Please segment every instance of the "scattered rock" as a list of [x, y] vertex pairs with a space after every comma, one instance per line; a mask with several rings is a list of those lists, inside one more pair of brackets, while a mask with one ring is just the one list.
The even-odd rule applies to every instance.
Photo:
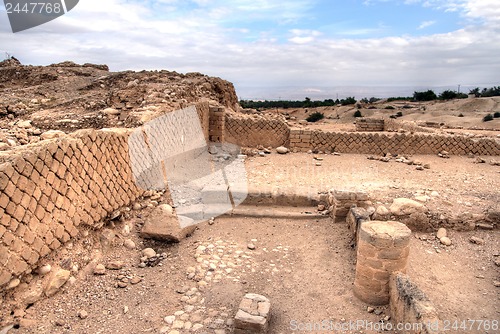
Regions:
[[41, 276], [48, 274], [51, 270], [52, 269], [50, 264], [46, 264], [46, 265], [39, 267], [37, 271], [39, 275], [43, 275]]
[[45, 294], [49, 297], [53, 295], [58, 292], [59, 289], [67, 282], [71, 275], [71, 271], [63, 269], [59, 269], [58, 271], [54, 273], [47, 285], [45, 289]]
[[277, 148], [276, 147], [276, 152], [280, 154], [285, 154], [289, 152], [288, 148], [281, 146]]
[[469, 240], [470, 242], [475, 244], [482, 245], [484, 244], [484, 240], [478, 237], [472, 236]]
[[124, 242], [124, 246], [128, 249], [132, 250], [135, 249], [136, 245], [135, 242], [130, 239], [126, 239]]
[[444, 228], [439, 228], [436, 234], [436, 236], [439, 240], [440, 239], [444, 237], [447, 237], [447, 230]]
[[256, 247], [253, 243], [249, 243], [247, 246], [247, 248], [251, 250], [255, 250], [256, 248]]
[[367, 312], [369, 313], [373, 313], [375, 310], [373, 307], [369, 306], [367, 308]]
[[81, 319], [86, 319], [88, 316], [88, 312], [84, 310], [80, 310], [77, 312], [77, 316]]
[[7, 286], [7, 290], [13, 289], [17, 287], [18, 285], [19, 287], [20, 281], [20, 280], [16, 278], [16, 279], [11, 280]]
[[58, 138], [62, 137], [66, 135], [63, 131], [57, 130], [49, 130], [45, 132], [44, 132], [40, 135], [40, 139], [42, 140]]
[[450, 246], [452, 243], [451, 239], [450, 239], [447, 237], [444, 237], [440, 238], [441, 245], [442, 244], [446, 246]]
[[155, 251], [151, 248], [147, 248], [142, 250], [142, 255], [146, 257], [148, 259], [153, 257], [156, 256], [156, 251]]
[[106, 271], [106, 269], [104, 265], [102, 264], [97, 264], [94, 269], [93, 271], [94, 275], [104, 275]]
[[376, 309], [374, 312], [374, 314], [379, 315], [380, 315], [384, 312], [380, 309]]
[[500, 287], [500, 281], [494, 281], [493, 284], [495, 287]]
[[325, 205], [321, 204], [319, 204], [317, 208], [319, 212], [320, 211], [324, 211], [325, 209]]
[[118, 270], [122, 269], [125, 265], [126, 264], [122, 261], [117, 260], [113, 261], [112, 261], [106, 264], [106, 269], [113, 270]]

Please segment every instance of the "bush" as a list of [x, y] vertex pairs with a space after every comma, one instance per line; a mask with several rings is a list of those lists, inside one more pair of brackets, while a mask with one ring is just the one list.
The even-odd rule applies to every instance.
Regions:
[[495, 112], [493, 116], [495, 118], [500, 118], [500, 112]]
[[353, 116], [356, 117], [363, 117], [362, 113], [360, 112], [362, 111], [357, 110], [354, 114]]
[[391, 110], [395, 109], [395, 107], [388, 105], [390, 106], [386, 106], [385, 109]]
[[483, 119], [483, 123], [484, 122], [490, 121], [494, 119], [494, 116], [491, 114], [486, 115]]
[[416, 92], [415, 90], [413, 98], [416, 101], [429, 101], [436, 100], [437, 98], [436, 94], [431, 90], [427, 90], [429, 91], [421, 92]]
[[397, 112], [395, 116], [398, 117], [402, 117], [403, 115], [404, 114], [400, 111], [398, 112]]
[[309, 122], [316, 122], [324, 118], [324, 114], [320, 112], [315, 112], [311, 114], [305, 119]]
[[465, 116], [461, 113], [457, 116], [459, 117], [463, 117]]

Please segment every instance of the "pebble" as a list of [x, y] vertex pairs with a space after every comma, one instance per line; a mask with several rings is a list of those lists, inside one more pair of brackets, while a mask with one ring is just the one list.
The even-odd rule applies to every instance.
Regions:
[[51, 265], [49, 264], [42, 266], [38, 269], [38, 274], [40, 275], [44, 275], [48, 274], [51, 270]]
[[151, 248], [145, 248], [147, 249], [143, 249], [141, 253], [142, 253], [142, 255], [146, 257], [148, 259], [153, 257], [156, 256], [156, 251], [155, 251]]
[[367, 312], [369, 313], [373, 313], [375, 310], [373, 307], [369, 306], [367, 308]]
[[173, 315], [169, 316], [166, 316], [164, 319], [165, 322], [170, 325], [173, 324], [174, 320], [175, 322], [175, 316]]
[[440, 239], [444, 237], [447, 237], [447, 230], [444, 228], [439, 228], [436, 234], [436, 236], [439, 240]]
[[124, 242], [124, 246], [128, 249], [132, 250], [135, 249], [136, 245], [135, 242], [130, 239], [126, 239]]
[[470, 242], [475, 244], [482, 245], [484, 244], [484, 240], [478, 237], [472, 236], [469, 240]]
[[380, 315], [384, 312], [380, 309], [376, 309], [375, 311], [374, 309], [374, 313], [377, 315]]
[[102, 264], [97, 264], [93, 271], [94, 275], [104, 275], [106, 271], [106, 269], [104, 265]]
[[256, 248], [256, 246], [254, 244], [250, 243], [247, 245], [247, 248], [251, 250], [255, 250]]
[[79, 310], [77, 313], [78, 317], [81, 319], [86, 319], [88, 316], [88, 312], [84, 310]]
[[16, 279], [11, 280], [8, 285], [7, 288], [7, 290], [16, 288], [20, 284], [20, 280], [16, 278]]
[[453, 243], [452, 242], [448, 237], [444, 237], [440, 238], [441, 245], [442, 244], [448, 246], [449, 246]]
[[112, 270], [118, 270], [122, 269], [125, 265], [123, 261], [122, 261], [117, 260], [109, 262], [106, 266], [106, 268]]

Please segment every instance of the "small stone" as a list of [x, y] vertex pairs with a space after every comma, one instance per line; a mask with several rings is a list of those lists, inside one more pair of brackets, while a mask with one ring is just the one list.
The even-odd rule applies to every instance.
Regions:
[[78, 317], [81, 319], [86, 319], [88, 316], [88, 312], [84, 310], [79, 310], [77, 313]]
[[388, 321], [392, 318], [390, 316], [386, 316], [382, 319], [386, 322]]
[[118, 287], [121, 288], [125, 288], [127, 287], [127, 283], [122, 281], [119, 281], [117, 284]]
[[419, 171], [423, 171], [425, 168], [422, 166], [417, 166], [415, 169]]
[[123, 313], [126, 314], [128, 313], [129, 309], [129, 307], [128, 306], [124, 306], [123, 309]]
[[204, 327], [204, 325], [202, 324], [196, 323], [198, 324], [194, 324], [192, 328], [193, 333], [194, 332], [198, 331]]
[[106, 269], [113, 270], [118, 270], [122, 269], [125, 265], [123, 261], [115, 260], [116, 261], [112, 261], [106, 264]]
[[172, 328], [175, 329], [180, 329], [184, 328], [184, 322], [180, 320], [175, 320], [172, 325]]
[[484, 240], [478, 237], [472, 236], [469, 240], [470, 242], [475, 244], [482, 245], [484, 244]]
[[142, 255], [146, 257], [148, 259], [153, 257], [156, 256], [156, 251], [155, 251], [151, 248], [145, 248], [147, 249], [143, 249], [141, 253], [142, 253]]
[[448, 237], [444, 237], [440, 238], [441, 245], [442, 244], [446, 246], [450, 246], [452, 243], [452, 242]]
[[500, 287], [500, 281], [494, 281], [493, 284], [495, 287]]
[[175, 322], [175, 316], [173, 315], [169, 316], [166, 316], [164, 319], [165, 322], [170, 325], [173, 324], [174, 320]]
[[439, 228], [436, 234], [436, 236], [439, 240], [440, 239], [447, 236], [447, 230], [444, 228]]
[[134, 211], [135, 209], [136, 211], [142, 209], [142, 205], [140, 203], [136, 202], [135, 202], [132, 207]]
[[53, 295], [67, 282], [71, 275], [71, 272], [67, 270], [61, 269], [58, 270], [58, 271], [54, 273], [49, 282], [45, 290], [45, 294], [49, 297]]
[[367, 308], [367, 312], [369, 313], [373, 313], [375, 310], [373, 307], [369, 306]]
[[318, 211], [324, 211], [325, 209], [325, 205], [320, 204], [319, 206], [318, 204]]
[[248, 249], [251, 250], [255, 250], [256, 248], [256, 247], [253, 243], [249, 243], [247, 246]]
[[38, 272], [39, 275], [44, 275], [48, 274], [51, 270], [51, 266], [50, 264], [46, 264], [46, 265], [39, 267]]
[[135, 285], [141, 282], [142, 280], [143, 279], [137, 276], [133, 277], [131, 280], [130, 278], [130, 283], [133, 285]]
[[126, 239], [124, 242], [124, 246], [128, 249], [132, 250], [136, 248], [135, 242], [130, 239]]
[[374, 309], [374, 313], [377, 315], [380, 315], [384, 312], [380, 309], [376, 309], [375, 311]]
[[280, 154], [285, 154], [289, 152], [288, 148], [281, 146], [276, 148], [276, 152]]
[[20, 280], [16, 278], [16, 279], [11, 280], [8, 285], [7, 288], [7, 290], [13, 289], [17, 287], [18, 285], [19, 287], [20, 281]]

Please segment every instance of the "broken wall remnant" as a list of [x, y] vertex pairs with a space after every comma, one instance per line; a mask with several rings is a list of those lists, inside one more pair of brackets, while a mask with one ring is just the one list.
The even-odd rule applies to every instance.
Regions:
[[390, 310], [393, 321], [403, 324], [412, 324], [413, 328], [405, 330], [405, 333], [418, 334], [439, 333], [440, 324], [437, 312], [433, 304], [421, 290], [412, 282], [408, 276], [400, 272], [396, 272], [391, 275], [389, 284], [390, 296]]
[[385, 126], [385, 122], [384, 119], [364, 118], [357, 118], [356, 121], [356, 131], [361, 132], [371, 132], [384, 131]]
[[405, 272], [407, 267], [411, 232], [404, 224], [393, 221], [371, 221], [362, 223], [359, 232], [357, 250], [357, 258], [355, 279], [354, 286], [354, 293], [360, 300], [373, 305], [384, 305], [389, 303], [389, 280], [392, 273], [398, 271]]

